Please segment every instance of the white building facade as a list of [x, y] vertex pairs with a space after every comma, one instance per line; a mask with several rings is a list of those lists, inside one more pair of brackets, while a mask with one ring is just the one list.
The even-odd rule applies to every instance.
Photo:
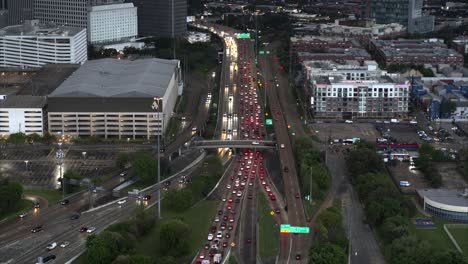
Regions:
[[7, 136], [16, 133], [23, 133], [27, 135], [34, 134], [43, 135], [44, 131], [44, 107], [46, 103], [45, 97], [33, 96], [13, 96], [0, 102], [0, 136]]
[[116, 4], [93, 6], [88, 7], [88, 39], [91, 44], [104, 44], [116, 42], [136, 37], [138, 34], [138, 25], [137, 8], [131, 3], [122, 3], [120, 4]]
[[357, 118], [378, 118], [403, 117], [408, 114], [409, 93], [410, 85], [408, 81], [395, 82], [381, 71], [373, 61], [367, 62], [363, 66], [357, 65], [340, 65], [332, 63], [328, 61], [308, 61], [303, 63], [303, 68], [306, 75], [306, 80], [305, 84], [306, 96], [310, 97], [311, 110], [315, 116], [326, 118], [342, 118], [346, 119]]
[[44, 27], [40, 26], [38, 20], [27, 21], [22, 25], [11, 26], [0, 29], [0, 67], [19, 67], [23, 68], [34, 67], [40, 67], [46, 64], [80, 64], [87, 61], [87, 38], [85, 29], [62, 27]]

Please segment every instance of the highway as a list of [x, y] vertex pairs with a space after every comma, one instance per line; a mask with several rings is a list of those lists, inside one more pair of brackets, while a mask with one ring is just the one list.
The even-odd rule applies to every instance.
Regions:
[[[95, 227], [97, 233], [103, 230], [108, 226], [114, 223], [127, 218], [131, 215], [138, 206], [147, 207], [156, 204], [156, 199], [153, 198], [148, 201], [143, 201], [133, 198], [122, 198], [118, 200], [127, 200], [122, 206], [115, 201], [110, 203], [81, 213], [78, 219], [72, 221], [71, 216], [82, 210], [87, 204], [89, 200], [89, 192], [85, 192], [69, 199], [70, 203], [66, 206], [56, 205], [46, 208], [42, 208], [35, 212], [31, 212], [23, 219], [18, 218], [12, 223], [5, 224], [0, 227], [0, 263], [35, 263], [38, 257], [53, 254], [57, 256], [55, 263], [63, 263], [80, 253], [85, 249], [86, 237], [90, 234], [78, 232], [81, 227]], [[48, 253], [45, 248], [49, 242], [56, 242], [59, 244], [67, 240], [71, 244], [65, 248], [57, 248]], [[151, 197], [157, 197], [157, 191], [161, 186], [157, 184], [146, 189], [141, 195], [151, 195]], [[190, 179], [196, 171], [196, 165], [182, 173], [174, 175], [175, 179], [185, 176]], [[42, 226], [42, 231], [32, 234], [31, 229], [38, 226]], [[178, 187], [179, 183], [172, 185]], [[172, 182], [178, 182], [177, 179]], [[165, 184], [163, 180], [161, 184]], [[92, 194], [96, 196], [100, 194]], [[164, 181], [172, 179], [169, 178]]]
[[[300, 226], [308, 226], [301, 197], [294, 157], [293, 146], [291, 140], [291, 132], [288, 128], [288, 124], [286, 121], [279, 95], [278, 90], [289, 91], [289, 83], [275, 81], [275, 76], [278, 69], [273, 68], [275, 64], [268, 60], [268, 56], [259, 56], [259, 62], [262, 73], [267, 83], [265, 88], [271, 113], [273, 120], [277, 144], [284, 144], [284, 148], [280, 148], [279, 152], [280, 160], [282, 167], [285, 199], [288, 210], [289, 225]], [[280, 246], [280, 252], [279, 263], [290, 263], [300, 256], [300, 263], [308, 263], [308, 252], [310, 247], [311, 239], [310, 234], [291, 234], [289, 235], [281, 235]], [[292, 244], [287, 243], [288, 237]]]

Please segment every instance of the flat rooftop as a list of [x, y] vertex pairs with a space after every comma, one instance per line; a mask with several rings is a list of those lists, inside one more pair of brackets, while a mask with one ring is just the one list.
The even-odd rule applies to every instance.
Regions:
[[370, 59], [370, 55], [365, 49], [359, 48], [351, 48], [347, 49], [337, 48], [329, 48], [331, 49], [327, 49], [327, 51], [322, 53], [306, 52], [298, 52], [298, 57], [317, 56], [334, 56], [338, 57], [343, 56], [343, 57], [348, 56], [356, 56], [369, 57]]
[[461, 195], [465, 191], [462, 189], [421, 189], [417, 190], [418, 194], [422, 197], [426, 197], [431, 200], [440, 203], [448, 205], [463, 207], [468, 207], [468, 198]]
[[5, 100], [1, 100], [0, 103], [0, 108], [41, 108], [45, 106], [46, 104], [46, 98], [45, 96], [41, 96], [19, 95], [14, 95], [12, 96], [8, 96]]
[[72, 37], [78, 33], [84, 30], [84, 28], [76, 28], [70, 27], [58, 26], [51, 24], [43, 24], [39, 23], [39, 20], [26, 20], [23, 24], [19, 25], [14, 25], [5, 27], [0, 30], [0, 36], [24, 36], [47, 37]]
[[167, 60], [154, 58], [135, 60], [119, 60], [118, 59], [103, 59], [87, 61], [57, 88], [49, 97], [136, 97], [163, 97], [174, 74], [179, 64], [179, 60]]

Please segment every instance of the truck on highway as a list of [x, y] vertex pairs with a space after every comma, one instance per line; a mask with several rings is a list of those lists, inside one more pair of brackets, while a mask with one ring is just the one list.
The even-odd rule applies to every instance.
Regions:
[[218, 253], [214, 255], [213, 259], [213, 263], [217, 264], [221, 263], [222, 259], [222, 254], [220, 253]]

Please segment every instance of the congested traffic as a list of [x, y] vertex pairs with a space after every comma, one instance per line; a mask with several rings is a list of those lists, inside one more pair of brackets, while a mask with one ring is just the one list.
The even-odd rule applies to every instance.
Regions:
[[[221, 139], [226, 140], [244, 139], [248, 140], [260, 140], [265, 138], [266, 134], [261, 105], [256, 85], [255, 66], [251, 64], [252, 56], [248, 40], [238, 40], [228, 35], [223, 35], [226, 47], [225, 62], [225, 69], [229, 72], [224, 76], [224, 82], [220, 92], [222, 100]], [[241, 208], [246, 200], [256, 199], [256, 185], [263, 186], [267, 191], [271, 201], [275, 201], [276, 197], [271, 191], [265, 180], [264, 153], [255, 149], [255, 141], [250, 149], [239, 150], [231, 170], [227, 174], [228, 179], [224, 189], [220, 204], [215, 216], [213, 216], [211, 227], [207, 230], [206, 241], [198, 254], [196, 264], [220, 263], [225, 258], [231, 248], [235, 247], [237, 243], [234, 239], [236, 231], [239, 225]], [[252, 243], [252, 237], [245, 237], [239, 242], [247, 244]]]

